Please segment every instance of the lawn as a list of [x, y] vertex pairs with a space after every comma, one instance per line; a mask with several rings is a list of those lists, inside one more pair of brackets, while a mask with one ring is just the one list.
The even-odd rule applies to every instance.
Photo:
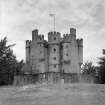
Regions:
[[79, 84], [49, 84], [35, 85], [31, 85], [20, 87], [1, 87], [0, 90], [0, 105], [105, 105], [105, 84], [101, 85], [97, 84], [81, 84], [77, 83]]

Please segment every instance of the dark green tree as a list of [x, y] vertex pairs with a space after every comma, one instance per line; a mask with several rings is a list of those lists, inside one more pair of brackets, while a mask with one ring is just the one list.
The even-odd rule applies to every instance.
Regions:
[[95, 67], [91, 61], [90, 62], [88, 61], [84, 63], [82, 69], [82, 73], [88, 75], [95, 76]]
[[23, 69], [24, 64], [25, 64], [23, 60], [19, 61], [18, 60], [16, 67], [15, 75], [19, 75], [23, 74], [22, 67]]
[[14, 56], [12, 49], [10, 48], [14, 46], [14, 44], [10, 45], [7, 45], [7, 38], [6, 37], [0, 41], [0, 85], [5, 85], [12, 84], [14, 79], [14, 74], [16, 74], [16, 75], [20, 73], [19, 69], [20, 70], [21, 70], [23, 62], [23, 61], [18, 62], [15, 55]]
[[99, 76], [99, 82], [103, 84], [105, 84], [105, 50], [103, 50], [103, 57], [100, 57], [99, 60], [101, 60], [97, 63], [99, 63], [99, 68], [98, 72]]

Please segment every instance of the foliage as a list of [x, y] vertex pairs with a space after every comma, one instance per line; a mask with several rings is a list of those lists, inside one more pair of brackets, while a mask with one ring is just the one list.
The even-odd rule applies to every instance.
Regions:
[[100, 83], [105, 83], [105, 50], [103, 50], [103, 54], [104, 56], [99, 58], [100, 61], [98, 62], [99, 64], [99, 73], [98, 71]]
[[85, 74], [95, 76], [95, 66], [91, 63], [93, 62], [88, 62], [88, 61], [84, 63], [82, 69], [82, 73]]
[[11, 49], [12, 46], [14, 46], [14, 44], [12, 45], [7, 45], [7, 38], [6, 37], [0, 41], [0, 85], [5, 85], [12, 84], [13, 83], [14, 75], [15, 73], [16, 75], [17, 71], [19, 72], [20, 67], [21, 69], [21, 65], [23, 61], [22, 62], [18, 62], [15, 55], [14, 55], [12, 50]]
[[18, 60], [16, 68], [15, 75], [21, 75], [23, 73], [22, 68], [24, 65], [25, 64], [23, 60], [19, 61]]

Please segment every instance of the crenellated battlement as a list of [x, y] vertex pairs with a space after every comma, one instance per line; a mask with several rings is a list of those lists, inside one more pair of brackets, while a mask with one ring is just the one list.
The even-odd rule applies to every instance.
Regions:
[[38, 35], [38, 29], [36, 29], [32, 31], [32, 40], [36, 40]]
[[58, 32], [54, 32], [56, 31], [52, 32], [49, 32], [48, 35], [48, 42], [55, 43], [59, 43], [61, 38], [61, 34]]
[[54, 32], [50, 32], [49, 31], [48, 36], [59, 36], [61, 34], [58, 32], [52, 31]]
[[82, 39], [77, 39], [77, 43], [79, 47], [83, 47], [83, 39], [81, 38]]
[[63, 42], [71, 42], [71, 38], [70, 34], [63, 34]]
[[39, 41], [44, 41], [44, 35], [40, 34], [38, 34], [38, 29], [36, 29], [32, 31], [32, 40]]
[[76, 37], [76, 29], [74, 28], [70, 28], [70, 33], [71, 35], [75, 35]]
[[29, 47], [32, 41], [30, 40], [26, 40], [26, 47]]
[[41, 34], [37, 36], [37, 41], [44, 41], [44, 35]]

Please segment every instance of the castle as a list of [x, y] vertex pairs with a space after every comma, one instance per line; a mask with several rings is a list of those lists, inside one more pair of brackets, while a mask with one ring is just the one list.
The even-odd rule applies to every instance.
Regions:
[[80, 73], [81, 65], [83, 62], [83, 39], [76, 39], [76, 29], [72, 28], [70, 28], [70, 33], [68, 34], [64, 34], [62, 38], [61, 35], [59, 32], [49, 32], [48, 35], [48, 40], [47, 42], [44, 38], [44, 35], [39, 34], [38, 30], [36, 29], [32, 31], [32, 41], [28, 40], [26, 40], [26, 63], [28, 66], [28, 74], [29, 72], [34, 75], [35, 75], [35, 81], [43, 82], [44, 81], [50, 81], [56, 82], [61, 80], [62, 79], [66, 82], [78, 81], [78, 74]]

